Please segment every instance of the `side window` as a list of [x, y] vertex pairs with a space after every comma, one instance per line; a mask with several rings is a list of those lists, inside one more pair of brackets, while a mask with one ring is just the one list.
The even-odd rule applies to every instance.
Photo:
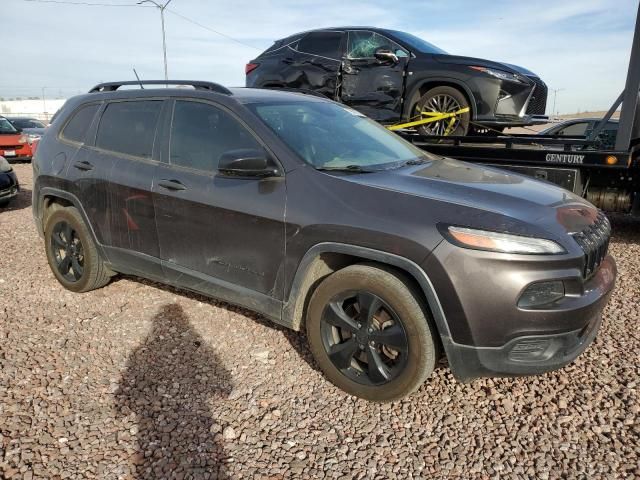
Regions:
[[582, 136], [586, 135], [586, 131], [588, 126], [588, 122], [578, 122], [580, 123], [575, 123], [564, 128], [558, 131], [556, 135], [563, 136]]
[[336, 59], [340, 59], [342, 56], [341, 50], [342, 32], [313, 32], [308, 34], [298, 42], [298, 50], [301, 52]]
[[138, 157], [151, 158], [157, 123], [163, 101], [159, 100], [147, 100], [143, 101], [130, 101], [109, 103], [101, 118], [96, 139], [96, 146], [103, 149]]
[[347, 57], [351, 59], [357, 59], [374, 58], [375, 51], [380, 48], [384, 48], [393, 52], [399, 57], [408, 57], [408, 53], [403, 49], [398, 44], [383, 36], [374, 32], [366, 31], [350, 31], [347, 50]]
[[74, 142], [83, 143], [87, 132], [95, 115], [99, 108], [98, 104], [83, 106], [80, 109], [76, 110], [71, 119], [64, 128], [61, 134], [62, 138]]
[[170, 163], [207, 172], [214, 172], [217, 168], [220, 156], [226, 152], [238, 149], [262, 149], [261, 145], [242, 124], [225, 111], [211, 105], [199, 102], [178, 100], [175, 104], [171, 130]]

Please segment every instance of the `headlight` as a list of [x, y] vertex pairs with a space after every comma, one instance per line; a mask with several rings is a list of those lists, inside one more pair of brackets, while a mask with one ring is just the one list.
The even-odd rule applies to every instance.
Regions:
[[30, 145], [33, 144], [34, 141], [40, 139], [41, 137], [41, 135], [40, 134], [30, 133], [26, 135], [27, 137], [27, 141]]
[[11, 165], [9, 163], [4, 157], [0, 156], [0, 172], [5, 173], [10, 172], [12, 169]]
[[565, 252], [564, 248], [554, 241], [540, 238], [528, 237], [504, 233], [494, 232], [461, 227], [449, 226], [448, 231], [451, 239], [460, 246], [468, 248], [506, 253], [527, 254], [559, 254]]
[[524, 84], [529, 83], [517, 74], [506, 72], [504, 71], [477, 66], [472, 66], [468, 68], [485, 73], [494, 77], [502, 80], [515, 82]]

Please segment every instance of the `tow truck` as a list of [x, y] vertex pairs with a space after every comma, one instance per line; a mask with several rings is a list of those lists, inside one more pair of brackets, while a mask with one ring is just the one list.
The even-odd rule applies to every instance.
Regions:
[[[593, 131], [586, 137], [572, 137], [548, 135], [505, 134], [476, 136], [422, 136], [412, 129], [419, 124], [446, 119], [430, 113], [422, 119], [403, 124], [387, 125], [389, 129], [394, 131], [420, 148], [436, 154], [469, 162], [476, 162], [514, 171], [557, 184], [564, 188], [584, 197], [602, 210], [640, 216], [640, 10], [639, 6], [625, 88]], [[602, 138], [601, 133], [612, 116], [621, 106], [619, 127], [614, 147], [610, 148], [611, 141]], [[444, 114], [449, 122], [455, 120], [455, 115]]]

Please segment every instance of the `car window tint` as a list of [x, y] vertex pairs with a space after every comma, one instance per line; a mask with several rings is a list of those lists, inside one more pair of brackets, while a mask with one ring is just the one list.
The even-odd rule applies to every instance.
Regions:
[[109, 104], [105, 110], [100, 121], [96, 142], [96, 146], [103, 149], [134, 156], [151, 158], [156, 127], [162, 104], [162, 100], [118, 102]]
[[95, 115], [99, 108], [98, 104], [83, 106], [75, 112], [69, 122], [67, 123], [62, 132], [62, 137], [67, 140], [81, 143], [85, 141], [85, 136], [92, 122]]
[[364, 31], [351, 31], [349, 34], [347, 53], [348, 58], [374, 58], [375, 51], [380, 48], [384, 48], [393, 52], [399, 57], [407, 57], [408, 53], [403, 50], [398, 44], [381, 35], [374, 32]]
[[217, 168], [220, 156], [230, 150], [243, 149], [262, 149], [261, 145], [243, 125], [228, 113], [214, 106], [200, 102], [186, 101], [176, 101], [173, 116], [171, 132], [170, 163], [208, 172], [214, 172]]
[[588, 122], [578, 122], [580, 123], [575, 123], [559, 130], [557, 134], [561, 136], [585, 136], [588, 125]]
[[330, 58], [339, 59], [341, 56], [340, 46], [342, 37], [342, 33], [338, 32], [313, 32], [308, 34], [298, 42], [298, 50], [302, 52], [326, 57]]

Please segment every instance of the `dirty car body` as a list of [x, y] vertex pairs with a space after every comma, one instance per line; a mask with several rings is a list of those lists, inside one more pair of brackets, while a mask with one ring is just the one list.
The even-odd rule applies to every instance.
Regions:
[[[610, 231], [607, 219], [593, 206], [568, 191], [515, 174], [435, 156], [419, 150], [356, 111], [329, 100], [301, 94], [258, 89], [231, 89], [222, 93], [197, 89], [148, 89], [94, 93], [70, 99], [42, 139], [34, 164], [34, 218], [40, 233], [49, 238], [46, 227], [61, 210], [77, 208], [101, 260], [110, 271], [141, 276], [244, 306], [294, 330], [309, 329], [308, 316], [324, 284], [355, 265], [400, 277], [420, 305], [457, 378], [465, 381], [479, 376], [533, 374], [560, 367], [573, 360], [594, 339], [616, 275], [615, 262], [606, 252]], [[124, 139], [132, 124], [137, 128], [136, 144]], [[377, 400], [370, 390], [348, 390], [352, 393]], [[474, 235], [489, 236], [475, 245]], [[494, 247], [512, 243], [525, 247]], [[228, 166], [253, 165], [248, 170]]]
[[[497, 128], [527, 125], [542, 122], [545, 114], [547, 97], [547, 86], [536, 74], [522, 67], [478, 58], [451, 55], [439, 48], [413, 35], [400, 31], [370, 27], [340, 27], [299, 33], [275, 42], [273, 46], [247, 64], [246, 86], [264, 88], [286, 87], [311, 90], [351, 106], [377, 121], [389, 123], [406, 120], [415, 115], [419, 100], [427, 92], [435, 87], [444, 86], [452, 87], [465, 96], [471, 111], [471, 120], [481, 126]], [[385, 50], [386, 59], [376, 55], [379, 49]]]

